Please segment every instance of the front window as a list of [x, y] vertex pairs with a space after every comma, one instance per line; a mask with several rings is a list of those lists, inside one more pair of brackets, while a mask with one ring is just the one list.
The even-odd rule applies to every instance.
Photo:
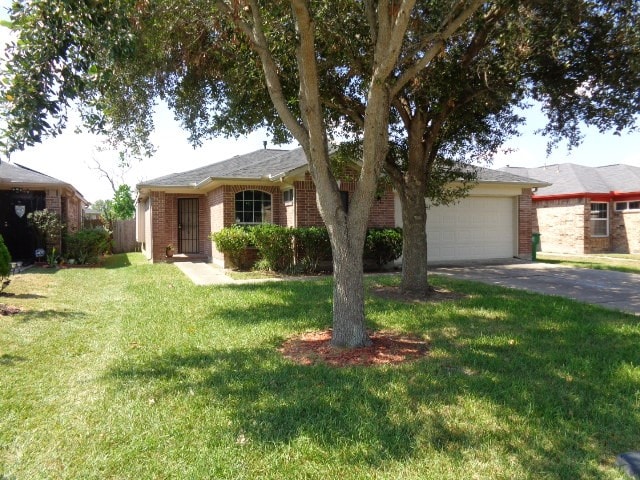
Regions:
[[595, 237], [604, 237], [608, 236], [608, 203], [591, 203], [591, 235]]
[[246, 190], [237, 193], [235, 196], [235, 219], [237, 224], [251, 224], [272, 223], [271, 195], [265, 192], [254, 190]]
[[626, 202], [616, 202], [615, 206], [615, 210], [618, 211], [636, 210], [640, 210], [640, 201], [632, 201]]

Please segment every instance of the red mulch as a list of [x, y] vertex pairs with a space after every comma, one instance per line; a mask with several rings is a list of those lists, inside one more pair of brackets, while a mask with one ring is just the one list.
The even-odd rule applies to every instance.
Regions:
[[373, 342], [371, 346], [352, 349], [339, 348], [331, 346], [331, 330], [316, 332], [310, 332], [288, 339], [279, 350], [284, 357], [302, 365], [310, 365], [322, 363], [335, 367], [358, 366], [365, 366], [402, 363], [426, 356], [429, 350], [427, 342], [419, 338], [387, 331], [382, 331], [370, 333], [370, 337]]
[[7, 316], [17, 314], [21, 312], [22, 312], [22, 308], [14, 306], [5, 304], [0, 304], [0, 316]]

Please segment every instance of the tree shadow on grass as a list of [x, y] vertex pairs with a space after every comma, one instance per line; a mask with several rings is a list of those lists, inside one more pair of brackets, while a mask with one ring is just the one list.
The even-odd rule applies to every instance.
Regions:
[[[125, 386], [131, 382], [147, 384], [160, 396], [185, 397], [192, 391], [231, 412], [233, 425], [251, 442], [266, 448], [289, 445], [300, 437], [309, 439], [325, 450], [334, 451], [348, 463], [378, 467], [388, 460], [399, 461], [433, 456], [449, 458], [452, 465], [478, 462], [485, 451], [504, 457], [528, 477], [597, 478], [612, 472], [615, 454], [634, 449], [640, 425], [638, 402], [640, 387], [637, 372], [637, 346], [640, 342], [637, 318], [555, 297], [545, 297], [511, 290], [449, 282], [469, 297], [444, 304], [407, 305], [375, 298], [366, 304], [369, 318], [383, 326], [385, 314], [400, 315], [407, 331], [429, 335], [433, 354], [423, 360], [397, 367], [332, 369], [321, 365], [297, 366], [282, 359], [277, 351], [280, 339], [224, 350], [187, 349], [120, 361], [109, 370], [107, 379]], [[269, 321], [300, 330], [330, 321], [330, 287], [310, 284], [303, 291], [283, 285], [259, 288], [265, 300], [231, 305], [221, 302], [211, 308], [211, 318], [242, 327]], [[257, 287], [246, 285], [229, 287], [248, 294]]]
[[0, 356], [0, 366], [14, 366], [16, 363], [25, 361], [28, 359], [24, 357], [7, 354], [3, 354], [1, 355]]
[[81, 311], [69, 311], [48, 309], [46, 310], [25, 310], [17, 315], [16, 316], [20, 323], [36, 322], [41, 321], [54, 322], [68, 322], [84, 318], [87, 315]]
[[191, 391], [204, 395], [214, 403], [220, 403], [233, 412], [233, 424], [250, 442], [267, 446], [288, 444], [299, 438], [309, 438], [323, 449], [344, 448], [352, 457], [348, 462], [379, 465], [390, 459], [401, 460], [412, 455], [416, 444], [416, 436], [422, 428], [421, 422], [394, 416], [394, 403], [383, 395], [385, 386], [395, 375], [386, 370], [334, 369], [321, 366], [304, 367], [281, 360], [273, 347], [227, 351], [197, 351], [182, 354], [170, 353], [153, 358], [141, 364], [121, 363], [110, 370], [108, 377], [118, 381], [159, 382], [166, 386], [160, 388], [159, 396], [181, 394]]

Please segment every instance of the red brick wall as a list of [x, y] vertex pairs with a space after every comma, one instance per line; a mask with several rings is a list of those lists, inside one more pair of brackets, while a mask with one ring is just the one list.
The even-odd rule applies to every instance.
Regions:
[[[317, 206], [315, 186], [307, 173], [305, 181], [299, 181], [294, 184], [296, 196], [295, 205], [295, 213], [297, 220], [297, 226], [301, 227], [310, 226], [323, 226], [324, 222]], [[369, 223], [369, 227], [395, 227], [394, 204], [394, 196], [392, 188], [387, 188], [380, 198], [375, 200], [370, 211]], [[340, 190], [349, 192], [350, 197], [356, 187], [356, 181], [342, 181], [340, 185]]]
[[[215, 232], [224, 228], [224, 213], [225, 209], [224, 202], [224, 187], [220, 187], [210, 192], [207, 196], [209, 215], [211, 228], [211, 232]], [[215, 248], [215, 244], [209, 239], [208, 246], [210, 253], [210, 257], [218, 261], [223, 262], [224, 260], [224, 255]]]

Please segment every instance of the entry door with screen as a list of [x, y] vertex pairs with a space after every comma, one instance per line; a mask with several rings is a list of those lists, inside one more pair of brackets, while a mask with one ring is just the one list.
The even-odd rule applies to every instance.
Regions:
[[199, 249], [198, 241], [199, 235], [199, 199], [187, 199], [178, 199], [178, 237], [179, 241], [178, 248], [178, 253], [198, 253]]

